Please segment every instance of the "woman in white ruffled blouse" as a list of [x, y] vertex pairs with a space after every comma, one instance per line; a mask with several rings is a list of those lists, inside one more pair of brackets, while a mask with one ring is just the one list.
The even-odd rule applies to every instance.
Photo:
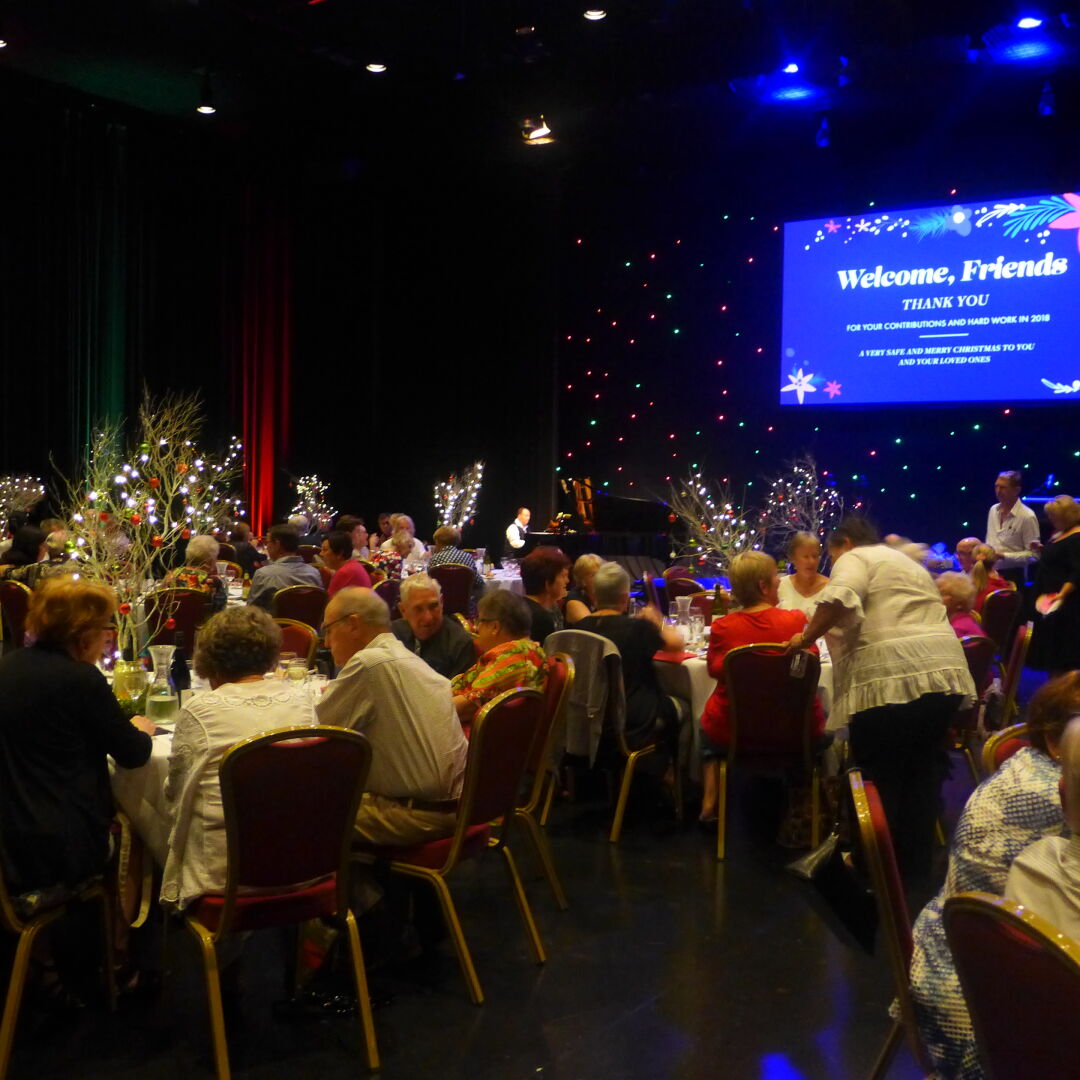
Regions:
[[877, 785], [891, 828], [901, 869], [909, 879], [929, 872], [934, 828], [947, 761], [944, 749], [947, 728], [957, 709], [974, 701], [975, 689], [959, 642], [950, 625], [939, 594], [928, 572], [905, 554], [881, 543], [873, 526], [859, 515], [850, 515], [832, 532], [828, 544], [834, 567], [829, 584], [821, 592], [809, 627], [791, 640], [792, 647], [803, 648], [826, 632], [834, 669], [834, 698], [829, 721], [834, 727], [848, 720], [852, 758]]
[[259, 607], [230, 607], [208, 620], [199, 631], [194, 658], [195, 673], [208, 680], [211, 690], [194, 696], [180, 712], [174, 733], [165, 794], [173, 818], [161, 895], [162, 901], [181, 909], [204, 894], [224, 891], [227, 861], [224, 817], [218, 770], [224, 752], [241, 740], [273, 728], [317, 724], [313, 703], [303, 687], [262, 676], [277, 665], [282, 633], [271, 617]]

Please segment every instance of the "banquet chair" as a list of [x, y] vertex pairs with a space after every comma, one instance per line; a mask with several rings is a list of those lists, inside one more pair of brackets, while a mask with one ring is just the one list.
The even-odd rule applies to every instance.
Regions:
[[322, 579], [324, 589], [328, 589], [333, 578], [334, 572], [325, 566], [319, 566], [317, 568]]
[[367, 560], [360, 559], [358, 563], [366, 570], [373, 585], [385, 579], [386, 575], [384, 571], [379, 568], [373, 563]]
[[[676, 581], [694, 580], [694, 567], [685, 564], [677, 562], [664, 570], [662, 576], [666, 586], [670, 588], [671, 584]], [[701, 584], [694, 581], [695, 588], [701, 589]]]
[[859, 844], [863, 862], [869, 877], [878, 912], [880, 929], [887, 948], [898, 1012], [871, 1072], [869, 1080], [883, 1080], [905, 1035], [913, 1056], [925, 1074], [932, 1074], [933, 1070], [918, 1030], [910, 986], [910, 970], [913, 951], [912, 924], [884, 809], [874, 782], [863, 779], [860, 769], [848, 771], [849, 786], [858, 825]]
[[[103, 966], [109, 1009], [115, 1008], [115, 996], [113, 941], [113, 906], [101, 880], [95, 879], [49, 902], [43, 893], [31, 894], [21, 898], [12, 897], [2, 870], [0, 870], [0, 924], [3, 930], [17, 938], [0, 1027], [0, 1080], [5, 1080], [8, 1071], [26, 979], [37, 939], [41, 931], [67, 914], [71, 902], [95, 901], [101, 904], [103, 940]], [[5, 864], [0, 851], [0, 868]]]
[[32, 592], [25, 584], [16, 581], [7, 580], [0, 582], [0, 616], [5, 624], [3, 638], [6, 649], [15, 649], [23, 647], [25, 638], [25, 624]]
[[763, 643], [732, 648], [725, 656], [722, 677], [726, 680], [729, 708], [729, 736], [725, 757], [721, 759], [718, 803], [717, 860], [723, 860], [726, 855], [727, 795], [728, 772], [738, 758], [759, 769], [788, 769], [799, 764], [811, 782], [811, 847], [817, 848], [820, 837], [820, 775], [819, 752], [814, 743], [814, 706], [821, 661], [816, 655], [807, 652], [805, 669], [799, 677], [791, 674], [792, 656], [786, 653], [786, 644]]
[[[151, 645], [175, 645], [178, 636], [182, 635], [185, 646], [190, 654], [193, 649], [197, 630], [211, 613], [209, 598], [205, 592], [195, 589], [173, 587], [157, 589], [148, 595], [145, 606], [146, 616], [147, 642]], [[171, 619], [173, 626], [167, 625]]]
[[351, 850], [355, 821], [371, 763], [371, 745], [363, 735], [341, 727], [283, 727], [240, 741], [224, 753], [219, 769], [227, 851], [226, 885], [222, 894], [204, 894], [185, 909], [184, 922], [199, 943], [203, 962], [217, 1080], [229, 1080], [230, 1074], [216, 947], [229, 933], [295, 925], [318, 918], [338, 925], [350, 953], [367, 1065], [374, 1072], [379, 1062], [362, 950], [355, 919], [348, 905]]
[[227, 579], [230, 581], [242, 582], [245, 576], [243, 567], [238, 563], [234, 561], [227, 561], [226, 572]]
[[[991, 680], [995, 654], [995, 645], [989, 637], [970, 635], [962, 638], [961, 643], [967, 665], [977, 690], [981, 686], [988, 686]], [[971, 744], [978, 739], [978, 723], [981, 703], [977, 700], [969, 709], [959, 711], [953, 725], [956, 743], [962, 751], [976, 785], [980, 782], [981, 777]]]
[[946, 935], [972, 1023], [976, 1045], [987, 1080], [1039, 1080], [1076, 1075], [1076, 1049], [1068, 1033], [1069, 1018], [1080, 1000], [1080, 944], [1022, 905], [1005, 898], [968, 891], [946, 899], [943, 916]]
[[235, 562], [236, 557], [234, 545], [230, 543], [221, 541], [219, 544], [218, 559], [224, 561]]
[[317, 630], [322, 626], [325, 609], [328, 602], [328, 595], [325, 589], [313, 586], [295, 585], [276, 590], [272, 599], [272, 613], [274, 617], [302, 622]]
[[313, 665], [319, 639], [317, 630], [306, 623], [296, 620], [275, 617], [274, 622], [282, 631], [281, 651], [295, 652], [297, 656], [305, 659], [309, 670]]
[[684, 577], [665, 578], [665, 589], [669, 603], [682, 596], [692, 596], [696, 594], [703, 594], [703, 590], [699, 582], [691, 578]]
[[401, 581], [387, 578], [374, 586], [374, 591], [386, 602], [391, 614], [391, 619], [399, 617], [400, 588]]
[[691, 594], [690, 610], [692, 614], [699, 614], [703, 619], [704, 627], [707, 634], [714, 617], [713, 612], [714, 600], [710, 599], [703, 589]]
[[1022, 595], [1017, 589], [998, 589], [989, 593], [984, 600], [982, 611], [982, 625], [988, 636], [994, 641], [999, 657], [1004, 661], [1006, 652], [1009, 647], [1011, 633], [1022, 602]]
[[1017, 702], [1018, 690], [1033, 632], [1033, 624], [1029, 622], [1018, 627], [1015, 634], [1007, 665], [1004, 669], [1002, 680], [1003, 707], [1001, 715], [1003, 724], [1008, 725], [1019, 713]]
[[[520, 916], [536, 963], [545, 964], [545, 952], [507, 840], [521, 783], [544, 712], [544, 696], [538, 691], [519, 688], [503, 692], [480, 709], [472, 723], [468, 756], [454, 833], [449, 837], [410, 847], [397, 848], [363, 845], [356, 848], [361, 857], [389, 861], [392, 872], [426, 881], [434, 889], [473, 1004], [481, 1005], [485, 998], [446, 878], [462, 861], [492, 847], [502, 854]], [[504, 822], [498, 838], [493, 837], [491, 823], [500, 819]]]
[[319, 553], [319, 547], [311, 544], [300, 544], [296, 552], [306, 564], [312, 564]]
[[982, 767], [985, 775], [989, 776], [996, 772], [1006, 760], [1023, 747], [1032, 745], [1027, 733], [1027, 723], [1018, 723], [994, 733], [989, 737], [984, 745], [982, 755]]
[[445, 614], [452, 615], [460, 613], [468, 615], [471, 605], [472, 590], [475, 579], [474, 571], [463, 565], [443, 564], [431, 568], [428, 573], [434, 580], [438, 581], [442, 589], [442, 601]]
[[642, 575], [642, 583], [646, 601], [647, 604], [651, 604], [659, 610], [663, 611], [663, 598], [661, 595], [661, 590], [664, 586], [663, 577], [658, 579], [656, 575], [647, 572]]
[[521, 822], [534, 847], [539, 862], [560, 910], [567, 910], [568, 903], [556, 870], [548, 841], [542, 826], [546, 819], [558, 780], [556, 756], [561, 756], [561, 748], [564, 735], [567, 706], [574, 681], [574, 662], [567, 653], [556, 653], [548, 656], [547, 676], [543, 693], [544, 697], [543, 719], [537, 730], [526, 771], [526, 777], [531, 777], [525, 801], [514, 809], [514, 817]]

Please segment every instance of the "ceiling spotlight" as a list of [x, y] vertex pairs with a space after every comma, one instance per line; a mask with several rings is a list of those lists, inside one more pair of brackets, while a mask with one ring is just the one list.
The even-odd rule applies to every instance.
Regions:
[[196, 108], [197, 112], [204, 115], [212, 115], [216, 112], [216, 108], [213, 103], [213, 96], [210, 72], [206, 71], [202, 81], [199, 98], [199, 103]]
[[1040, 27], [1044, 21], [1041, 18], [1032, 16], [1026, 16], [1018, 20], [1016, 24], [1017, 28], [1022, 29], [1034, 29]]
[[387, 70], [387, 65], [376, 62], [365, 64], [367, 72], [376, 73], [385, 73]]
[[782, 68], [783, 73], [788, 74], [796, 74], [800, 71], [798, 64], [794, 62], [790, 62]]
[[538, 119], [526, 118], [521, 123], [521, 132], [523, 140], [530, 146], [543, 145], [553, 143], [555, 139], [542, 114]]
[[600, 21], [607, 17], [607, 11], [603, 9], [587, 9], [584, 13], [584, 18], [589, 21]]

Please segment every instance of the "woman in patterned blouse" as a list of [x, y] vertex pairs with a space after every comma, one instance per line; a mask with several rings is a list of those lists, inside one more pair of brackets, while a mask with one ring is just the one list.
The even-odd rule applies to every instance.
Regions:
[[523, 600], [507, 590], [496, 590], [482, 597], [478, 606], [476, 645], [480, 656], [476, 663], [466, 671], [454, 677], [451, 684], [455, 708], [467, 735], [473, 718], [482, 706], [506, 690], [520, 687], [542, 690], [546, 679], [546, 657], [540, 645], [530, 639], [531, 616]]
[[972, 1027], [940, 916], [946, 899], [958, 893], [975, 890], [1003, 896], [1010, 864], [1025, 847], [1042, 837], [1066, 834], [1059, 792], [1060, 766], [1057, 760], [1059, 741], [1071, 717], [1080, 712], [1080, 672], [1073, 672], [1046, 683], [1034, 694], [1028, 709], [1027, 724], [1032, 746], [1019, 750], [973, 792], [966, 805], [953, 836], [945, 885], [917, 918], [913, 932], [912, 989], [920, 1032], [941, 1080], [981, 1080], [984, 1075], [979, 1062]]
[[196, 535], [189, 540], [185, 555], [185, 565], [168, 572], [163, 583], [164, 587], [185, 588], [202, 591], [208, 596], [212, 613], [223, 610], [227, 603], [226, 585], [218, 575], [216, 563], [219, 550], [218, 542], [210, 535]]

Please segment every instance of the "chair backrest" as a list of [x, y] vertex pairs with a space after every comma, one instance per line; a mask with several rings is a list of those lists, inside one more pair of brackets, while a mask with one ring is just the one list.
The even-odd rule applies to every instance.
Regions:
[[962, 638], [961, 643], [970, 673], [977, 688], [985, 687], [991, 680], [996, 649], [993, 641], [987, 636], [968, 635]]
[[918, 1034], [909, 979], [913, 948], [911, 921], [888, 824], [878, 791], [872, 781], [864, 780], [859, 769], [851, 769], [847, 775], [858, 827], [859, 843], [863, 861], [868, 872], [877, 907], [881, 932], [887, 948], [894, 987], [900, 1010], [900, 1017], [913, 1054], [924, 1069], [929, 1068], [926, 1051]]
[[642, 575], [642, 581], [646, 602], [662, 610], [662, 598], [660, 594], [660, 590], [663, 586], [663, 577], [658, 579], [656, 575], [647, 572]]
[[324, 589], [328, 589], [329, 586], [333, 578], [334, 572], [325, 566], [319, 566], [317, 568], [322, 579]]
[[467, 762], [458, 808], [456, 828], [443, 871], [448, 871], [456, 862], [469, 829], [505, 817], [502, 834], [504, 838], [517, 801], [525, 770], [536, 736], [543, 722], [545, 704], [543, 694], [535, 690], [516, 688], [500, 694], [480, 709], [472, 723]]
[[1018, 711], [1016, 702], [1021, 676], [1024, 668], [1033, 631], [1033, 623], [1029, 622], [1017, 628], [1009, 658], [1004, 671], [1002, 682], [1003, 705], [1002, 716], [1005, 723], [1011, 721]]
[[302, 544], [297, 548], [297, 553], [306, 564], [311, 564], [319, 553], [319, 546], [308, 544]]
[[349, 857], [356, 816], [372, 759], [369, 740], [355, 731], [334, 727], [291, 727], [267, 732], [239, 742], [224, 753], [219, 770], [228, 853], [225, 895], [219, 933], [227, 929], [238, 891], [284, 892], [338, 874], [339, 911], [347, 902]]
[[328, 600], [328, 595], [325, 589], [314, 586], [294, 585], [277, 590], [274, 594], [272, 602], [272, 611], [275, 618], [289, 619], [305, 623], [317, 630], [322, 625], [324, 613]]
[[1060, 933], [1043, 919], [1013, 901], [983, 893], [961, 893], [946, 900], [943, 915], [945, 931], [974, 1030], [976, 1044], [988, 1080], [1035, 1080], [1076, 1075], [1076, 1051], [1070, 1035], [1070, 1021], [1080, 998], [1080, 944]]
[[6, 633], [5, 638], [10, 648], [23, 648], [25, 637], [25, 624], [32, 592], [27, 586], [20, 582], [6, 580], [0, 583], [0, 613], [6, 625]]
[[234, 561], [226, 561], [226, 577], [231, 581], [241, 582], [245, 575], [243, 567], [238, 563]]
[[814, 721], [814, 701], [820, 670], [820, 662], [817, 656], [807, 652], [804, 672], [797, 676], [791, 674], [793, 655], [785, 654], [786, 645], [779, 642], [733, 648], [725, 657], [723, 673], [728, 690], [729, 726], [728, 759], [733, 759], [739, 746], [757, 757], [801, 757], [808, 765], [811, 757]]
[[439, 582], [442, 589], [443, 608], [446, 614], [468, 614], [475, 575], [471, 569], [462, 565], [442, 564], [431, 568], [428, 572], [433, 579]]
[[982, 758], [983, 773], [988, 776], [997, 771], [1005, 761], [1020, 749], [1032, 745], [1027, 733], [1027, 723], [1019, 723], [996, 732], [989, 737], [983, 747]]
[[989, 593], [985, 598], [982, 609], [982, 624], [987, 634], [994, 642], [1000, 656], [1004, 656], [1009, 647], [1010, 632], [1022, 602], [1022, 595], [1018, 590], [1008, 589], [1000, 589]]
[[[662, 577], [666, 586], [670, 587], [673, 582], [679, 580], [694, 580], [694, 571], [692, 567], [681, 563], [675, 563], [664, 570]], [[702, 587], [695, 583], [696, 588]]]
[[[148, 595], [146, 602], [147, 643], [157, 645], [175, 645], [177, 635], [182, 633], [185, 647], [190, 652], [193, 648], [197, 629], [209, 616], [211, 612], [208, 594], [200, 590], [176, 587], [158, 589]], [[172, 628], [167, 625], [170, 619], [174, 622]]]
[[274, 622], [281, 628], [282, 634], [281, 648], [283, 652], [294, 652], [299, 657], [303, 657], [310, 668], [318, 645], [318, 631], [306, 623], [289, 619], [275, 618]]
[[665, 589], [669, 603], [679, 597], [703, 593], [702, 585], [697, 581], [684, 576], [680, 577], [665, 578]]
[[399, 618], [400, 587], [401, 581], [387, 578], [374, 586], [374, 590], [387, 604], [390, 610], [391, 618]]
[[548, 636], [543, 644], [548, 656], [561, 652], [572, 658], [575, 672], [574, 681], [567, 696], [565, 724], [565, 748], [569, 754], [593, 759], [598, 745], [607, 709], [609, 693], [609, 676], [604, 660], [605, 654], [611, 651], [611, 643], [601, 635], [581, 630], [570, 629], [556, 632]]
[[572, 658], [567, 653], [557, 653], [547, 657], [547, 674], [543, 692], [544, 700], [544, 714], [526, 768], [533, 778], [527, 805], [532, 806], [538, 802], [544, 787], [546, 773], [552, 762], [553, 754], [562, 744], [569, 693], [573, 686], [575, 671]]
[[706, 632], [709, 628], [713, 620], [713, 609], [714, 601], [708, 597], [706, 593], [702, 590], [691, 595], [691, 600], [690, 609], [692, 614], [699, 614], [703, 619]]
[[218, 559], [223, 561], [234, 562], [236, 559], [235, 546], [229, 542], [219, 541]]

